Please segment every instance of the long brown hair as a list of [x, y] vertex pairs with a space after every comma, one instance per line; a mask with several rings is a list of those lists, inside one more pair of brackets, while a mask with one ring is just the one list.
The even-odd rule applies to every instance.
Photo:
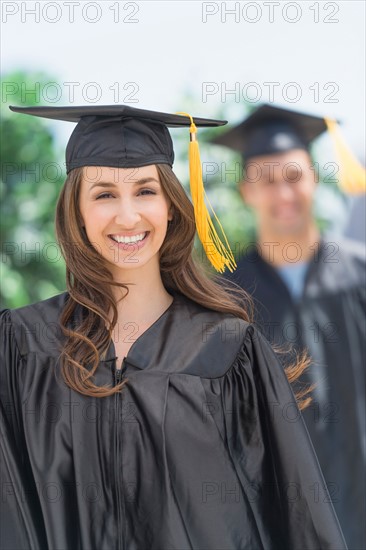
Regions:
[[[60, 323], [65, 339], [61, 355], [62, 374], [67, 385], [83, 395], [104, 397], [120, 391], [124, 382], [116, 386], [98, 386], [93, 383], [93, 378], [101, 357], [106, 352], [112, 337], [112, 332], [118, 320], [117, 305], [112, 287], [118, 286], [128, 290], [128, 286], [114, 281], [106, 262], [89, 241], [83, 227], [79, 204], [79, 194], [83, 172], [83, 168], [76, 168], [69, 173], [59, 197], [56, 212], [56, 235], [66, 263], [66, 276], [69, 298], [61, 314]], [[193, 256], [193, 248], [196, 228], [193, 207], [183, 188], [170, 167], [166, 165], [156, 165], [163, 190], [174, 211], [173, 221], [168, 225], [166, 237], [160, 251], [160, 267], [163, 284], [168, 289], [179, 292], [208, 309], [233, 315], [248, 322], [253, 321], [253, 308], [249, 295], [242, 289], [216, 276], [209, 276], [201, 263], [196, 261]], [[286, 373], [290, 382], [296, 381], [310, 362], [303, 354], [297, 360], [295, 364], [286, 368]], [[300, 408], [306, 407], [312, 398], [306, 396], [309, 390], [302, 390], [296, 394]], [[83, 315], [75, 315], [79, 306], [79, 310]]]

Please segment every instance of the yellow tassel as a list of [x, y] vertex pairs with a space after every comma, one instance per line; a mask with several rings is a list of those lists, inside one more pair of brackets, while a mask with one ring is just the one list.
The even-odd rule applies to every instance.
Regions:
[[348, 193], [353, 194], [364, 193], [366, 189], [366, 173], [364, 168], [350, 150], [340, 132], [337, 122], [331, 119], [326, 118], [324, 119], [333, 142], [339, 165], [339, 170], [340, 174], [339, 179], [339, 184], [342, 189]]
[[[190, 188], [195, 217], [197, 232], [207, 257], [215, 269], [221, 273], [228, 267], [231, 272], [236, 268], [236, 263], [222, 226], [208, 198], [204, 189], [202, 175], [202, 169], [198, 142], [196, 138], [197, 130], [192, 117], [186, 113], [180, 112], [179, 114], [189, 117], [191, 121], [190, 130], [189, 160], [190, 176]], [[216, 220], [224, 238], [225, 245], [221, 240], [215, 228], [205, 202], [205, 197], [213, 215]]]

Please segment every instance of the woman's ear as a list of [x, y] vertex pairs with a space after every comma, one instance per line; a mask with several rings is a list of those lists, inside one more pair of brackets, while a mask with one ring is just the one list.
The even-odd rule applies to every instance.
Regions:
[[80, 207], [79, 205], [76, 212], [79, 223], [81, 228], [85, 229], [85, 223], [84, 218], [80, 209]]
[[174, 210], [173, 206], [170, 206], [168, 213], [168, 221], [172, 221], [172, 220], [174, 216]]

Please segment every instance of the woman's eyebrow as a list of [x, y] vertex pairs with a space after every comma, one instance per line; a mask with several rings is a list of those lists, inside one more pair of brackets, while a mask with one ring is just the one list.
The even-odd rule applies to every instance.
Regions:
[[98, 187], [116, 187], [116, 184], [112, 182], [107, 182], [99, 181], [92, 184], [89, 190], [91, 191], [93, 188]]
[[[118, 185], [113, 182], [109, 182], [99, 181], [92, 184], [89, 190], [91, 191], [93, 188], [98, 187], [104, 187], [102, 188], [111, 187], [117, 187]], [[160, 183], [156, 178], [150, 177], [145, 177], [134, 181], [134, 185], [145, 185], [143, 184], [154, 182], [160, 185]]]
[[144, 177], [146, 178], [141, 178], [135, 181], [134, 182], [135, 185], [142, 185], [148, 183], [154, 182], [160, 185], [160, 181], [153, 177]]

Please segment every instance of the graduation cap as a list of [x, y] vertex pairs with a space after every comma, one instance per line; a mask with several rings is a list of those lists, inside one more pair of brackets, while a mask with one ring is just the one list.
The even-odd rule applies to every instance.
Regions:
[[219, 145], [223, 145], [240, 152], [244, 158], [245, 163], [255, 156], [276, 154], [296, 149], [302, 149], [308, 151], [313, 141], [324, 132], [328, 130], [334, 145], [340, 169], [340, 185], [346, 191], [352, 193], [365, 191], [365, 170], [352, 153], [345, 142], [340, 132], [337, 121], [326, 118], [286, 109], [268, 104], [263, 104], [243, 121], [240, 124], [215, 138], [211, 142]]
[[[172, 114], [140, 109], [124, 105], [55, 107], [42, 106], [24, 107], [9, 106], [14, 112], [52, 119], [77, 123], [66, 146], [66, 170], [68, 174], [74, 168], [86, 166], [104, 166], [120, 168], [135, 168], [155, 164], [167, 164], [172, 167], [174, 160], [174, 150], [168, 127], [188, 127], [190, 131], [189, 157], [190, 161], [190, 187], [195, 216], [197, 231], [208, 258], [217, 271], [223, 272], [226, 266], [232, 271], [236, 266], [234, 258], [221, 225], [218, 221], [225, 243], [224, 245], [217, 233], [205, 202], [205, 193], [202, 180], [202, 170], [198, 142], [196, 138], [197, 127], [213, 127], [226, 124], [226, 121], [192, 117], [186, 113]], [[208, 200], [209, 206], [214, 216], [218, 220]]]

